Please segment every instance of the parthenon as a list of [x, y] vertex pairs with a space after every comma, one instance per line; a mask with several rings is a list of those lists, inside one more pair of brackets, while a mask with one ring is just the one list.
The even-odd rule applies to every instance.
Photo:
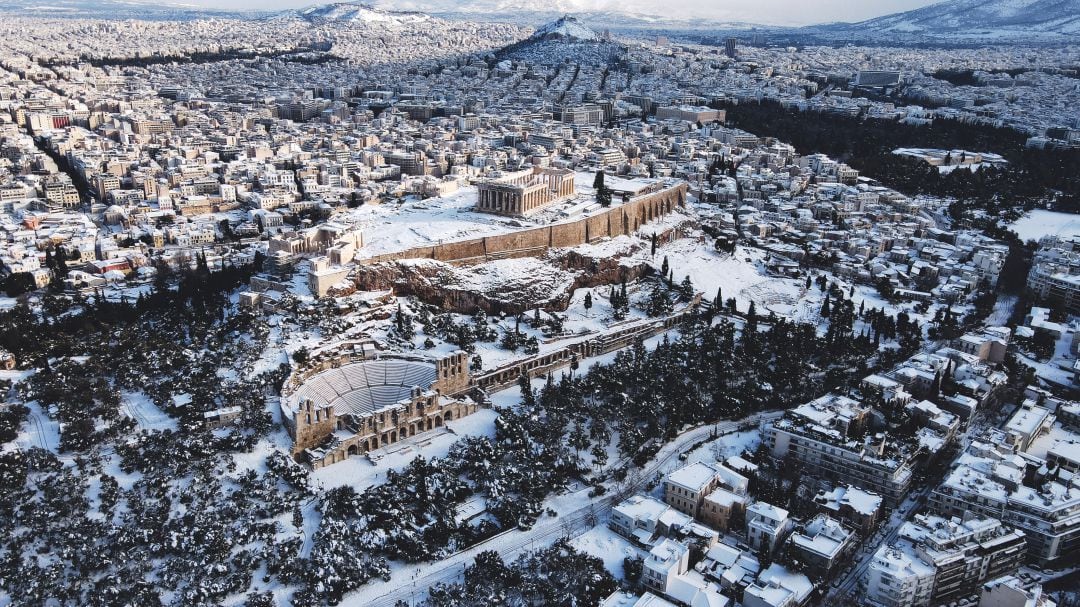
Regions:
[[486, 180], [478, 185], [477, 211], [512, 216], [527, 216], [539, 211], [556, 202], [573, 196], [575, 189], [573, 171], [565, 169], [540, 168], [536, 168]]

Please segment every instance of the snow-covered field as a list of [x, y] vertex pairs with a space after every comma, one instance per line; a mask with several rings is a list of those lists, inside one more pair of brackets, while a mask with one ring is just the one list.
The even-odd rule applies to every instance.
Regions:
[[1008, 226], [1022, 241], [1037, 240], [1045, 236], [1052, 235], [1062, 237], [1080, 235], [1080, 215], [1044, 210], [1032, 210], [1020, 219]]
[[358, 253], [358, 257], [371, 257], [403, 250], [414, 247], [500, 234], [515, 229], [505, 218], [470, 212], [476, 200], [476, 187], [467, 187], [447, 196], [420, 201], [410, 199], [400, 205], [392, 202], [378, 205], [364, 205], [349, 212], [345, 221], [364, 229], [364, 246]]
[[674, 282], [679, 283], [687, 274], [697, 290], [702, 292], [710, 301], [720, 289], [725, 300], [734, 297], [740, 310], [745, 311], [749, 306], [750, 301], [754, 301], [758, 313], [765, 314], [771, 310], [780, 315], [793, 315], [798, 319], [800, 314], [794, 314], [804, 290], [803, 283], [797, 280], [768, 276], [763, 266], [767, 253], [756, 249], [738, 248], [733, 255], [718, 253], [710, 247], [689, 239], [682, 239], [663, 247], [656, 257], [667, 257], [674, 274]]

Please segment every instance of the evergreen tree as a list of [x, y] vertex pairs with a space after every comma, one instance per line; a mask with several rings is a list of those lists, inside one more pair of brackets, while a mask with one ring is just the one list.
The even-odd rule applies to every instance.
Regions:
[[596, 199], [599, 204], [604, 207], [610, 206], [612, 201], [612, 191], [604, 185], [604, 170], [599, 170], [596, 175], [593, 186], [595, 190]]
[[598, 442], [593, 445], [591, 450], [591, 454], [593, 457], [593, 462], [599, 471], [603, 471], [603, 470], [607, 463], [608, 458], [606, 444]]
[[673, 309], [673, 305], [666, 291], [660, 284], [655, 284], [648, 301], [646, 311], [649, 316], [658, 317], [669, 315]]
[[689, 274], [687, 274], [681, 283], [679, 289], [681, 298], [685, 301], [690, 301], [694, 295], [694, 287], [690, 278]]
[[590, 446], [589, 438], [580, 419], [575, 421], [573, 428], [569, 437], [569, 446], [574, 449], [576, 459], [580, 458], [580, 451]]
[[523, 410], [528, 411], [532, 409], [536, 406], [536, 396], [531, 387], [531, 380], [527, 373], [522, 372], [518, 379], [518, 385], [521, 393]]

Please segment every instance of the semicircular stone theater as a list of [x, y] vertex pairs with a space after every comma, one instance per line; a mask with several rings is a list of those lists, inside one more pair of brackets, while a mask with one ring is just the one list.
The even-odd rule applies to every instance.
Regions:
[[475, 412], [480, 406], [468, 393], [473, 389], [469, 374], [467, 353], [459, 351], [440, 358], [384, 356], [358, 348], [323, 354], [306, 368], [294, 373], [285, 383], [281, 404], [284, 423], [294, 442], [292, 453], [297, 460], [308, 463], [316, 469], [376, 450], [428, 431], [443, 427], [446, 423]]

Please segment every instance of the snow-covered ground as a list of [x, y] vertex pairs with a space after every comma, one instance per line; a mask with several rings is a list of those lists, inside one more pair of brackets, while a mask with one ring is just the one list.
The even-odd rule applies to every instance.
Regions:
[[722, 461], [729, 457], [740, 455], [744, 452], [755, 450], [760, 442], [760, 431], [756, 429], [750, 431], [738, 432], [720, 437], [715, 440], [706, 443], [687, 454], [685, 464], [700, 462], [711, 463], [717, 461]]
[[1055, 349], [1052, 358], [1046, 362], [1041, 362], [1022, 354], [1018, 356], [1021, 363], [1035, 369], [1036, 376], [1048, 382], [1061, 386], [1072, 387], [1074, 374], [1073, 368], [1076, 358], [1072, 351], [1072, 345], [1076, 330], [1069, 325], [1055, 344]]
[[1034, 210], [1029, 212], [1023, 217], [1008, 226], [1022, 241], [1037, 240], [1045, 236], [1052, 235], [1062, 237], [1080, 235], [1080, 215], [1044, 210]]
[[570, 544], [581, 551], [603, 560], [605, 568], [618, 579], [624, 579], [623, 559], [627, 557], [647, 557], [646, 553], [633, 545], [626, 539], [620, 536], [608, 528], [606, 524], [601, 524], [572, 540]]
[[997, 299], [994, 307], [987, 319], [985, 323], [989, 326], [1002, 326], [1006, 324], [1012, 315], [1013, 311], [1018, 300], [1018, 297], [1014, 295], [1008, 295], [1000, 294]]
[[129, 417], [133, 419], [141, 430], [176, 430], [176, 421], [156, 406], [146, 394], [139, 392], [123, 392], [121, 400], [121, 406], [124, 413]]
[[59, 423], [40, 408], [39, 404], [35, 400], [25, 403], [30, 410], [27, 423], [23, 425], [21, 431], [13, 444], [17, 445], [20, 449], [41, 448], [55, 453], [59, 452], [60, 436]]
[[[921, 159], [937, 167], [940, 173], [947, 174], [958, 168], [965, 168], [971, 171], [975, 171], [984, 165], [997, 167], [1008, 163], [1001, 155], [985, 152], [975, 153], [963, 150], [950, 150], [926, 148], [900, 148], [893, 151], [893, 154], [909, 156]], [[973, 162], [978, 158], [982, 162]], [[960, 163], [963, 157], [964, 162]], [[945, 164], [946, 160], [950, 164]]]
[[792, 315], [796, 310], [799, 299], [803, 293], [803, 283], [797, 280], [768, 276], [763, 267], [767, 254], [760, 250], [740, 247], [731, 255], [717, 252], [707, 245], [688, 239], [682, 239], [662, 247], [657, 256], [662, 264], [662, 257], [667, 257], [674, 274], [674, 281], [679, 284], [687, 274], [697, 290], [703, 292], [706, 298], [713, 299], [720, 288], [725, 300], [734, 297], [740, 310], [745, 311], [749, 306], [750, 301], [754, 301], [758, 313], [765, 314], [770, 310], [782, 315]]

